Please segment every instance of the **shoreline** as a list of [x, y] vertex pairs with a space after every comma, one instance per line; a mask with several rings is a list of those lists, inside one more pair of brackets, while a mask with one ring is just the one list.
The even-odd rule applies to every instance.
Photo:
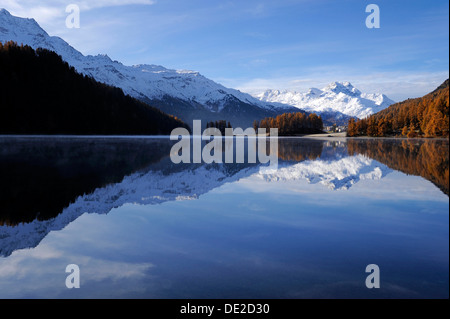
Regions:
[[[0, 139], [5, 138], [36, 138], [53, 139], [57, 138], [66, 139], [170, 139], [170, 135], [58, 135], [42, 135], [32, 134], [28, 135], [26, 134], [22, 135], [18, 134], [6, 134], [4, 135], [0, 134]], [[347, 136], [347, 132], [343, 132], [339, 133], [325, 133], [283, 136], [281, 135], [277, 138], [298, 138], [325, 139], [329, 138], [348, 139], [384, 139], [407, 140], [444, 140], [449, 141], [449, 137], [416, 137], [412, 138], [393, 136], [380, 137], [362, 136], [357, 136], [351, 137]], [[233, 138], [238, 137], [240, 138], [245, 137], [259, 137], [256, 135], [252, 136], [242, 135], [234, 135]], [[190, 138], [202, 138], [202, 136], [193, 135], [189, 135]], [[270, 138], [268, 134], [263, 137]], [[227, 136], [222, 136], [222, 138], [230, 138]]]
[[[347, 133], [345, 132], [342, 132], [338, 133], [327, 133], [311, 134], [307, 134], [299, 136], [297, 137], [310, 138], [347, 138]], [[294, 136], [292, 137], [296, 137], [298, 136]]]

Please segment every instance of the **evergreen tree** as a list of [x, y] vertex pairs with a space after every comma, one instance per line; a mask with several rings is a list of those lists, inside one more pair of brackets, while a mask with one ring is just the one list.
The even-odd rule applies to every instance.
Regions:
[[169, 134], [174, 128], [181, 127], [189, 128], [185, 123], [123, 93], [121, 89], [98, 82], [87, 76], [78, 73], [55, 53], [45, 49], [34, 50], [30, 47], [25, 45], [18, 46], [15, 42], [8, 42], [0, 46], [0, 87], [2, 91], [0, 95], [0, 134], [76, 134], [105, 135], [116, 134], [127, 135], [131, 134], [142, 135]]

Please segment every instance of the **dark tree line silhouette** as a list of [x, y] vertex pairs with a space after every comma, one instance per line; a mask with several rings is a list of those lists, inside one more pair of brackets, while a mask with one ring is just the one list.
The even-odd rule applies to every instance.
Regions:
[[189, 127], [180, 120], [129, 96], [124, 94], [121, 89], [97, 82], [93, 78], [77, 73], [75, 69], [62, 60], [60, 56], [53, 52], [45, 49], [33, 50], [30, 46], [18, 45], [14, 42], [8, 42], [0, 45], [0, 134], [81, 134], [104, 135], [119, 134], [128, 135], [132, 134], [141, 135], [169, 134], [174, 127]]
[[225, 131], [226, 128], [232, 128], [231, 123], [224, 120], [221, 120], [212, 122], [214, 121], [207, 122], [206, 127], [207, 128], [218, 128], [222, 135], [225, 135], [226, 132]]
[[29, 139], [18, 137], [5, 139], [0, 141], [0, 149], [3, 153], [0, 157], [0, 225], [16, 225], [23, 222], [30, 222], [35, 219], [46, 220], [57, 216], [80, 196], [92, 193], [97, 188], [122, 181], [124, 177], [138, 171], [145, 170], [153, 163], [157, 163], [170, 153], [170, 145], [165, 140], [153, 139], [94, 139], [77, 138], [63, 139], [41, 140], [37, 138]]
[[442, 85], [432, 92], [420, 98], [411, 99], [398, 103], [392, 105], [386, 109], [379, 112], [365, 119], [359, 120], [351, 119], [348, 124], [348, 136], [369, 136], [373, 137], [394, 136], [402, 136], [411, 138], [416, 137], [449, 137], [449, 80], [447, 79]]

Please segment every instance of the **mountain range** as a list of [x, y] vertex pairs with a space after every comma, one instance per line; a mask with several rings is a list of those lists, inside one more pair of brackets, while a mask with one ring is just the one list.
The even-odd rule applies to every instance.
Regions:
[[365, 117], [394, 103], [383, 94], [365, 94], [354, 88], [347, 82], [333, 82], [324, 90], [312, 89], [307, 94], [269, 90], [256, 97], [232, 88], [228, 88], [205, 77], [198, 72], [186, 70], [171, 70], [158, 65], [144, 64], [127, 66], [103, 54], [85, 56], [59, 37], [51, 36], [33, 19], [22, 18], [13, 16], [6, 9], [0, 9], [0, 42], [14, 41], [20, 44], [26, 44], [35, 49], [41, 47], [55, 52], [80, 73], [91, 77], [100, 82], [120, 88], [127, 94], [160, 109], [164, 112], [178, 117], [189, 124], [194, 119], [202, 119], [204, 123], [224, 119], [231, 122], [233, 126], [249, 127], [255, 119], [274, 116], [288, 112], [313, 112], [321, 115], [326, 125], [336, 122], [346, 124], [350, 117]]
[[173, 129], [183, 127], [189, 129], [188, 125], [180, 120], [123, 93], [120, 88], [106, 85], [77, 72], [55, 52], [45, 49], [39, 48], [35, 50], [29, 46], [17, 45], [13, 40], [0, 45], [0, 134], [87, 135], [169, 135]]
[[127, 94], [158, 108], [166, 113], [177, 116], [187, 123], [192, 123], [192, 119], [203, 119], [205, 126], [207, 120], [213, 121], [223, 119], [230, 121], [234, 126], [245, 125], [250, 126], [255, 118], [256, 119], [299, 110], [291, 106], [283, 105], [276, 105], [258, 100], [250, 95], [236, 90], [227, 88], [203, 76], [199, 72], [184, 70], [172, 70], [156, 65], [141, 64], [141, 65], [126, 66], [119, 62], [111, 60], [107, 55], [85, 56], [59, 37], [49, 36], [47, 32], [41, 28], [35, 20], [12, 16], [7, 10], [3, 9], [0, 12], [0, 41], [4, 42], [12, 40], [20, 44], [26, 44], [34, 48], [44, 48], [55, 52], [80, 73], [91, 77], [100, 82], [120, 88]]
[[332, 82], [323, 89], [311, 88], [305, 93], [301, 93], [293, 91], [268, 90], [255, 96], [260, 100], [267, 102], [273, 102], [291, 105], [309, 112], [324, 113], [330, 113], [337, 112], [345, 115], [362, 119], [386, 108], [395, 102], [382, 93], [367, 94], [362, 92], [356, 88], [349, 82]]

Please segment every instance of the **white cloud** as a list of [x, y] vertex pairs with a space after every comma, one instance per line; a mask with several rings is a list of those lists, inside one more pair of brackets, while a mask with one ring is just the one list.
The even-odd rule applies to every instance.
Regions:
[[151, 5], [156, 2], [153, 0], [96, 0], [92, 1], [84, 0], [79, 1], [73, 0], [49, 0], [44, 3], [31, 0], [0, 0], [0, 8], [5, 8], [12, 14], [19, 17], [34, 18], [39, 24], [48, 24], [53, 20], [68, 15], [65, 11], [66, 7], [70, 4], [74, 4], [78, 5], [81, 11], [88, 11], [93, 9], [116, 6], [122, 6], [135, 4], [146, 5]]
[[[156, 0], [97, 0], [93, 1], [87, 0], [50, 0], [46, 1], [22, 0], [0, 0], [0, 8], [4, 8], [9, 11], [12, 15], [25, 18], [32, 18], [36, 20], [40, 26], [52, 36], [58, 36], [62, 38], [71, 45], [84, 54], [91, 54], [108, 53], [112, 46], [117, 44], [117, 37], [114, 36], [118, 31], [126, 29], [126, 25], [131, 24], [120, 16], [111, 17], [111, 15], [94, 12], [89, 12], [95, 9], [133, 5], [143, 5], [147, 6], [155, 4]], [[81, 28], [77, 29], [71, 29], [67, 28], [65, 22], [68, 15], [65, 8], [71, 4], [79, 5], [81, 18]]]

